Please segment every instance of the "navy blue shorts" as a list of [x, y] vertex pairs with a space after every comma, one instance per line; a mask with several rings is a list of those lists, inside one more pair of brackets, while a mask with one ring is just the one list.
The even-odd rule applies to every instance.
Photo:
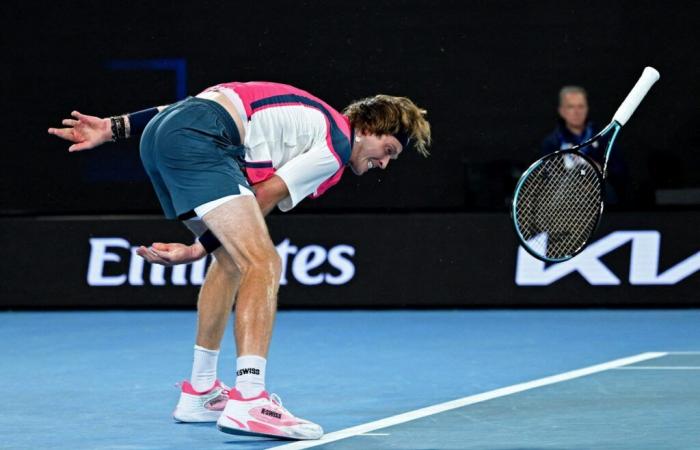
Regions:
[[150, 178], [166, 217], [172, 219], [187, 219], [195, 216], [194, 209], [206, 203], [228, 196], [241, 194], [241, 187], [251, 189], [241, 167], [245, 153], [236, 124], [225, 109], [217, 103], [209, 100], [191, 97], [167, 107], [148, 123], [141, 138], [140, 153], [143, 164]]

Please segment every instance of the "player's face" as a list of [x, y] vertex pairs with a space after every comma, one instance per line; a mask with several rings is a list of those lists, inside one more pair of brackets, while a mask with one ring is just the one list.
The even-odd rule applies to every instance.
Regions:
[[385, 135], [379, 136], [371, 134], [363, 134], [358, 132], [356, 135], [356, 140], [353, 144], [352, 152], [349, 163], [353, 172], [357, 175], [361, 175], [372, 169], [386, 169], [390, 161], [396, 159], [403, 149], [398, 140], [393, 135]]
[[572, 92], [563, 95], [559, 109], [559, 113], [568, 127], [577, 128], [582, 128], [585, 124], [588, 112], [588, 106], [586, 98], [583, 94], [576, 92]]

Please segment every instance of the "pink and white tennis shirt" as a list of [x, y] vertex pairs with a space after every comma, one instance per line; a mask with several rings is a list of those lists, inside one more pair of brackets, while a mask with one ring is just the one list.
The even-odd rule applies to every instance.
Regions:
[[288, 188], [290, 195], [277, 204], [282, 211], [289, 211], [307, 196], [318, 197], [339, 181], [350, 157], [353, 131], [347, 118], [321, 100], [307, 92], [288, 85], [268, 82], [231, 82], [209, 87], [207, 91], [215, 90], [224, 93], [235, 106], [241, 118], [245, 120], [245, 172], [251, 185], [265, 180], [274, 175], [280, 176]]

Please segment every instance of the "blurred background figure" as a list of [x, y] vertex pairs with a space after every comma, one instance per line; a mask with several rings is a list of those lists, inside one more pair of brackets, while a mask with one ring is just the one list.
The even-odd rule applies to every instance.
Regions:
[[[541, 145], [541, 156], [560, 150], [567, 149], [580, 144], [595, 136], [602, 129], [588, 118], [589, 109], [587, 92], [583, 87], [570, 85], [560, 88], [559, 95], [558, 118], [556, 127], [550, 134], [546, 136]], [[628, 180], [628, 170], [620, 151], [619, 145], [614, 145], [608, 165], [608, 176], [606, 186], [606, 203], [612, 205], [624, 205]], [[603, 161], [607, 140], [602, 140], [583, 152], [597, 161]]]

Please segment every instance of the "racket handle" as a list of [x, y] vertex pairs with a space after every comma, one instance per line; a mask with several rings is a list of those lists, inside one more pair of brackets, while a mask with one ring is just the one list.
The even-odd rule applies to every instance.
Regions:
[[651, 67], [646, 67], [638, 81], [615, 113], [613, 120], [618, 122], [622, 126], [626, 124], [626, 123], [637, 108], [652, 86], [660, 77], [659, 71]]

